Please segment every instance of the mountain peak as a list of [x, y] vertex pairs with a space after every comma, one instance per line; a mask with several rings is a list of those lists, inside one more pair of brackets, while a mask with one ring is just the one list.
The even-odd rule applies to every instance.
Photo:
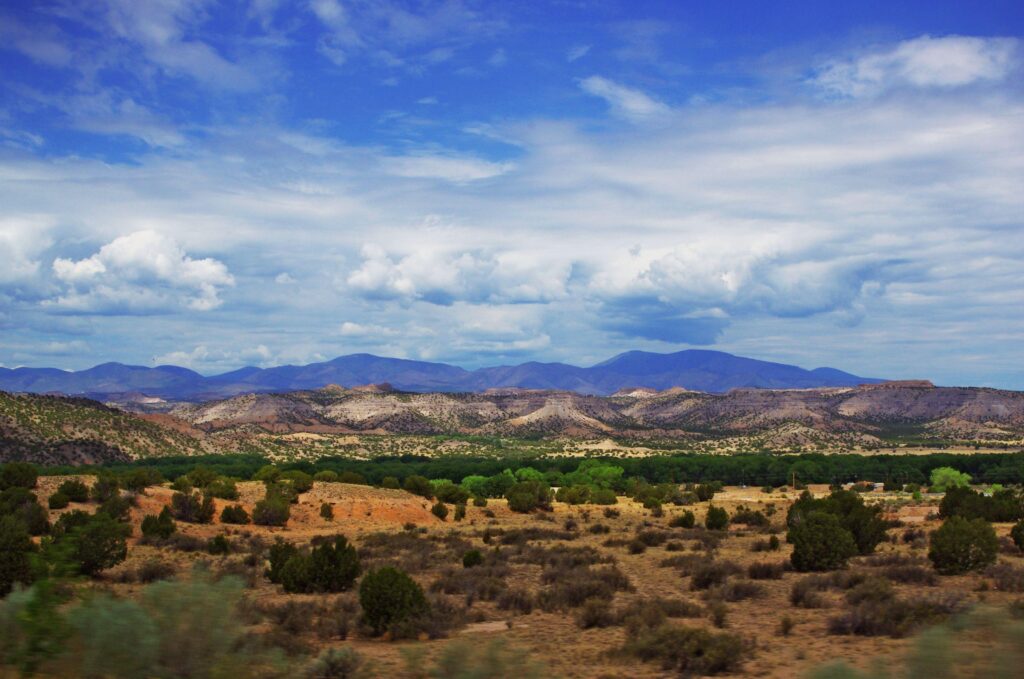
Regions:
[[331, 384], [366, 385], [385, 385], [396, 390], [415, 392], [440, 391], [479, 392], [494, 388], [563, 390], [587, 394], [608, 395], [625, 388], [661, 391], [672, 388], [721, 393], [737, 388], [803, 388], [849, 386], [880, 381], [829, 368], [804, 369], [795, 366], [742, 357], [714, 350], [689, 349], [671, 353], [658, 353], [638, 350], [625, 352], [587, 368], [561, 363], [526, 362], [518, 365], [483, 368], [472, 371], [446, 364], [361, 353], [336, 357], [330, 361], [297, 366], [290, 365], [267, 368], [248, 367], [207, 378], [187, 368], [163, 365], [153, 368], [111, 362], [78, 372], [56, 372], [51, 369], [24, 369], [0, 373], [0, 389], [9, 391], [56, 392], [71, 394], [111, 394], [134, 392], [176, 400], [206, 400], [248, 393], [319, 389]]

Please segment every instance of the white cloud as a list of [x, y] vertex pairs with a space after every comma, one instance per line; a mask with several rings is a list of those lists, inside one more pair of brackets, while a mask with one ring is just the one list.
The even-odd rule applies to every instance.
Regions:
[[591, 45], [576, 45], [567, 50], [566, 57], [567, 61], [574, 62], [582, 58], [588, 54], [591, 49]]
[[88, 258], [77, 260], [58, 258], [53, 261], [53, 272], [57, 280], [67, 286], [63, 295], [44, 304], [63, 310], [86, 313], [142, 313], [172, 311], [182, 307], [197, 311], [209, 311], [221, 305], [219, 293], [223, 287], [234, 286], [234, 279], [222, 262], [211, 258], [193, 259], [172, 239], [153, 231], [139, 231], [116, 239]]
[[292, 284], [296, 282], [294, 278], [287, 272], [283, 272], [275, 276], [274, 280], [276, 284], [281, 285], [288, 285]]
[[388, 173], [396, 176], [412, 178], [437, 179], [457, 183], [464, 183], [493, 178], [511, 170], [514, 166], [509, 163], [497, 163], [475, 158], [428, 155], [410, 155], [412, 156], [388, 157], [382, 159], [382, 165]]
[[564, 296], [569, 270], [569, 262], [552, 265], [538, 258], [531, 252], [506, 252], [495, 254], [464, 251], [422, 250], [395, 259], [377, 245], [365, 245], [362, 251], [363, 264], [348, 276], [347, 285], [358, 294], [369, 299], [393, 299], [449, 305], [457, 301], [489, 302], [545, 302]]
[[148, 59], [168, 74], [188, 76], [201, 83], [233, 91], [256, 89], [261, 83], [256, 76], [243, 66], [227, 59], [206, 43], [193, 37], [194, 29], [203, 22], [206, 2], [202, 0], [166, 0], [159, 2], [138, 2], [134, 0], [105, 0], [103, 9], [108, 27], [117, 37], [139, 45]]
[[24, 217], [5, 217], [0, 219], [0, 285], [23, 282], [35, 276], [40, 268], [39, 255], [53, 243], [48, 233], [52, 226], [52, 221], [45, 217], [28, 215]]
[[937, 37], [923, 36], [882, 49], [845, 59], [828, 61], [819, 71], [812, 81], [818, 86], [842, 96], [857, 97], [873, 94], [898, 86], [951, 88], [969, 85], [979, 82], [1000, 80], [1008, 75], [1019, 56], [1019, 41], [1011, 38], [987, 38], [956, 36]]
[[669, 107], [639, 90], [624, 86], [600, 76], [594, 75], [581, 81], [580, 86], [583, 91], [606, 101], [615, 115], [634, 121], [643, 121], [664, 116], [670, 111]]

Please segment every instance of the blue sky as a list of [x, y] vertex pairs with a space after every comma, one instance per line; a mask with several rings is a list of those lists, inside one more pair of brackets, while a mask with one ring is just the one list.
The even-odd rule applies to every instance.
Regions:
[[309, 1], [85, 0], [0, 3], [0, 364], [83, 368], [109, 359], [141, 364], [176, 363], [210, 374], [246, 365], [303, 363], [360, 351], [477, 366], [539, 359], [589, 364], [630, 348], [664, 351], [700, 346], [811, 367], [829, 365], [863, 374], [1024, 389], [1024, 42], [1024, 9], [1015, 2], [837, 3], [536, 2], [529, 3]]

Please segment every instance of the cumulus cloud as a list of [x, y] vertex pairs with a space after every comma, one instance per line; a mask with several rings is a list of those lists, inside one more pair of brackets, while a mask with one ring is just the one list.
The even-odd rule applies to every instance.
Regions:
[[627, 87], [600, 76], [595, 75], [582, 80], [579, 85], [583, 91], [606, 101], [614, 114], [632, 121], [643, 121], [665, 116], [670, 110], [668, 106], [639, 90]]
[[45, 303], [60, 310], [83, 313], [144, 313], [165, 312], [186, 308], [196, 311], [208, 311], [220, 306], [219, 292], [225, 287], [234, 285], [234, 279], [222, 262], [211, 258], [193, 259], [173, 239], [153, 231], [139, 231], [115, 239], [90, 257], [78, 260], [56, 258], [52, 266], [54, 277], [67, 288], [61, 296]]
[[459, 301], [509, 303], [546, 302], [564, 296], [570, 269], [568, 261], [553, 265], [540, 261], [530, 252], [504, 252], [493, 254], [487, 252], [423, 250], [404, 256], [392, 256], [379, 246], [370, 244], [362, 248], [362, 265], [347, 276], [347, 285], [365, 299], [419, 301], [445, 306]]
[[841, 96], [858, 97], [877, 93], [893, 87], [910, 86], [921, 88], [948, 88], [965, 86], [980, 82], [1000, 80], [1007, 76], [1019, 57], [1019, 41], [1011, 38], [988, 38], [957, 36], [934, 37], [922, 36], [895, 45], [847, 58], [829, 61], [819, 69], [813, 80], [816, 85]]

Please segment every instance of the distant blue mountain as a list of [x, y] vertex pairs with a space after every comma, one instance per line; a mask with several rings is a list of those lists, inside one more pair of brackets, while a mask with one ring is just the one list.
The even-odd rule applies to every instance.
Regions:
[[795, 366], [741, 357], [722, 352], [702, 350], [687, 350], [666, 354], [638, 351], [625, 352], [589, 368], [560, 363], [530, 362], [518, 365], [483, 368], [471, 371], [446, 364], [381, 357], [369, 354], [346, 355], [326, 362], [297, 366], [289, 365], [263, 369], [250, 366], [216, 376], [204, 376], [189, 369], [173, 366], [146, 367], [107, 363], [82, 371], [65, 371], [49, 368], [0, 369], [0, 390], [6, 391], [100, 396], [134, 391], [175, 400], [210, 400], [244, 393], [289, 391], [319, 388], [331, 384], [350, 386], [387, 382], [397, 389], [409, 391], [477, 391], [506, 387], [569, 390], [581, 393], [607, 395], [627, 387], [646, 387], [660, 390], [675, 387], [718, 393], [741, 387], [786, 389], [858, 385], [882, 380], [860, 377], [832, 368], [805, 369]]

